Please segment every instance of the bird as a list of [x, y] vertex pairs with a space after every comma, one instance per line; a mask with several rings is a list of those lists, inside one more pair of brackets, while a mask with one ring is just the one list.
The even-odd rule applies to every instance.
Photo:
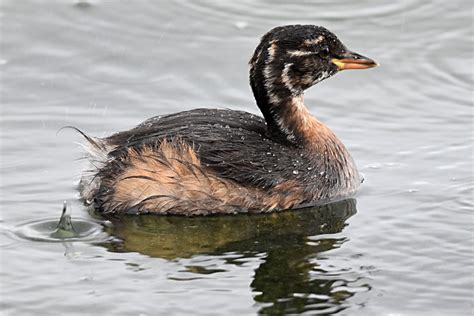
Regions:
[[304, 103], [304, 90], [343, 70], [372, 68], [378, 65], [374, 60], [349, 50], [332, 32], [322, 26], [297, 24], [275, 27], [263, 35], [249, 62], [249, 82], [262, 117], [241, 110], [201, 108], [153, 117], [131, 129], [102, 138], [90, 136], [76, 128], [86, 139], [87, 155], [90, 167], [83, 172], [79, 185], [80, 195], [85, 203], [101, 214], [117, 216], [131, 214], [182, 215], [186, 216], [276, 212], [326, 204], [354, 196], [361, 182], [361, 177], [348, 150], [332, 131], [310, 113]]

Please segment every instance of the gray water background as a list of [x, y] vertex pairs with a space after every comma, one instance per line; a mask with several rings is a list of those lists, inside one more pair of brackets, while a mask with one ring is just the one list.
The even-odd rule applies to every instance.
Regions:
[[[0, 1], [1, 73], [0, 136], [0, 306], [2, 315], [164, 315], [179, 314], [224, 315], [280, 314], [401, 315], [471, 315], [473, 310], [473, 4], [469, 1], [192, 1]], [[332, 128], [349, 149], [366, 180], [357, 197], [356, 213], [353, 203], [304, 213], [202, 219], [151, 218], [127, 219], [123, 226], [105, 229], [110, 237], [85, 242], [42, 242], [20, 237], [14, 232], [31, 222], [58, 219], [63, 200], [68, 200], [73, 218], [95, 221], [78, 200], [77, 185], [84, 163], [77, 133], [57, 130], [66, 125], [75, 125], [92, 135], [103, 136], [132, 127], [151, 116], [200, 107], [225, 107], [258, 113], [248, 83], [248, 60], [261, 35], [274, 26], [295, 23], [318, 24], [331, 29], [351, 49], [379, 61], [381, 67], [365, 71], [347, 71], [321, 83], [307, 92], [305, 101], [312, 113]]]

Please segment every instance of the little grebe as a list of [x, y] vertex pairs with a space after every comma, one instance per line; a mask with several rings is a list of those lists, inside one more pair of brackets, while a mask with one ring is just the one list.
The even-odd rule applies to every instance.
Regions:
[[250, 61], [250, 85], [263, 118], [246, 112], [224, 109], [197, 109], [149, 119], [131, 130], [120, 132], [102, 139], [85, 136], [89, 143], [90, 160], [94, 169], [86, 172], [81, 180], [81, 194], [84, 199], [102, 213], [127, 214], [153, 213], [158, 214], [197, 215], [270, 212], [325, 203], [347, 197], [355, 193], [360, 183], [358, 171], [348, 151], [331, 130], [311, 115], [304, 105], [303, 91], [343, 69], [364, 69], [376, 66], [375, 61], [348, 50], [335, 35], [323, 27], [308, 25], [290, 25], [274, 28], [263, 36]]

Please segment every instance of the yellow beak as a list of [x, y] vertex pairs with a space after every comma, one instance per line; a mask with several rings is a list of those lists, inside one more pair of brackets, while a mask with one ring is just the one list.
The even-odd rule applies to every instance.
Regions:
[[339, 70], [354, 69], [363, 69], [372, 68], [378, 66], [378, 63], [373, 60], [363, 56], [356, 53], [350, 52], [345, 57], [340, 59], [338, 58], [334, 58], [330, 61], [337, 66]]

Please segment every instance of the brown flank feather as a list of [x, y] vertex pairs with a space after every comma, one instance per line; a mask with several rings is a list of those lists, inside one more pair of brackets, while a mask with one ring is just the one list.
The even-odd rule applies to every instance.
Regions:
[[305, 198], [300, 186], [292, 181], [282, 182], [269, 191], [241, 185], [232, 180], [219, 177], [208, 170], [201, 163], [193, 147], [182, 141], [172, 141], [164, 140], [155, 149], [151, 146], [144, 146], [138, 151], [132, 148], [127, 149], [125, 167], [122, 173], [113, 178], [103, 178], [102, 186], [113, 188], [112, 195], [102, 206], [106, 212], [123, 212], [132, 209], [137, 213], [204, 215], [216, 213], [259, 212], [290, 208], [302, 202]]

